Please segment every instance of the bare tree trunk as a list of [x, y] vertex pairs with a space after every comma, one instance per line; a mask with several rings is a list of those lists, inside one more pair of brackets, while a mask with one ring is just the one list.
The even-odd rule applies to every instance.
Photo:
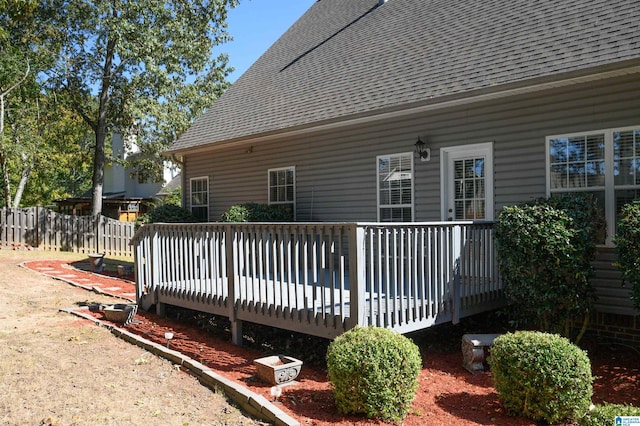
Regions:
[[0, 167], [2, 171], [2, 178], [4, 190], [3, 199], [4, 197], [4, 203], [6, 207], [10, 208], [12, 207], [11, 203], [10, 190], [10, 184], [8, 172], [8, 168], [6, 156], [4, 152], [0, 151]]
[[22, 154], [23, 164], [22, 172], [20, 181], [16, 190], [16, 194], [14, 195], [14, 199], [13, 204], [16, 208], [20, 206], [22, 196], [30, 175], [32, 168], [31, 161], [26, 154]]
[[94, 166], [92, 183], [93, 187], [92, 212], [93, 216], [101, 215], [103, 206], [102, 202], [104, 179], [105, 151], [105, 142], [107, 134], [107, 111], [110, 98], [109, 92], [113, 60], [116, 46], [115, 39], [111, 34], [107, 43], [105, 62], [103, 70], [102, 84], [99, 99], [98, 118], [95, 131], [96, 137], [96, 143], [94, 153]]
[[6, 207], [11, 208], [10, 185], [8, 170], [7, 158], [4, 152], [4, 147], [2, 143], [2, 139], [4, 130], [4, 119], [5, 111], [4, 94], [0, 94], [0, 167], [2, 174], [2, 178], [4, 193], [3, 192], [4, 203]]
[[4, 188], [4, 199], [6, 207], [11, 208], [10, 184], [8, 170], [8, 161], [2, 146], [2, 138], [4, 133], [5, 101], [5, 96], [20, 85], [28, 76], [30, 72], [30, 65], [27, 60], [25, 73], [23, 77], [19, 79], [16, 83], [4, 91], [0, 93], [0, 167], [2, 170], [2, 177]]

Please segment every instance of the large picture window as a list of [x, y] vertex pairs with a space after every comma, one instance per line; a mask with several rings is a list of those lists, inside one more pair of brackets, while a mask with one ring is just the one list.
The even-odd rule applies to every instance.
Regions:
[[593, 194], [598, 201], [607, 224], [607, 236], [606, 243], [610, 244], [615, 233], [615, 226], [622, 206], [640, 196], [640, 126], [627, 128], [609, 129], [579, 134], [552, 136], [547, 138], [547, 182], [548, 194], [584, 192]]
[[285, 168], [272, 169], [268, 170], [269, 200], [269, 204], [289, 204], [293, 206], [295, 202], [295, 167], [287, 167]]
[[413, 153], [404, 153], [377, 157], [377, 182], [378, 204], [378, 221], [383, 222], [409, 222], [413, 221]]
[[190, 179], [190, 203], [191, 213], [199, 219], [204, 222], [208, 221], [209, 199], [209, 181], [208, 177], [199, 177]]

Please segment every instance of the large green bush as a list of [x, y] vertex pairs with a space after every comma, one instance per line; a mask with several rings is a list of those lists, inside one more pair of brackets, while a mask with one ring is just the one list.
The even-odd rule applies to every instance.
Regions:
[[547, 205], [563, 211], [574, 220], [579, 238], [580, 245], [585, 247], [580, 249], [585, 253], [585, 257], [592, 258], [595, 256], [595, 244], [604, 244], [606, 237], [606, 224], [604, 210], [593, 195], [588, 193], [568, 193], [566, 194], [556, 194], [549, 198], [543, 198], [535, 200], [530, 204], [537, 205]]
[[221, 217], [221, 222], [284, 222], [293, 220], [293, 216], [291, 206], [287, 205], [273, 205], [254, 203], [246, 203], [231, 206]]
[[198, 218], [192, 215], [189, 211], [184, 209], [179, 206], [172, 204], [161, 204], [138, 218], [137, 225], [153, 223], [192, 223], [199, 222]]
[[586, 353], [567, 339], [553, 334], [528, 331], [512, 332], [498, 337], [494, 342], [488, 362], [491, 368], [495, 387], [507, 410], [513, 415], [526, 417], [536, 421], [544, 420], [549, 423], [555, 423], [564, 420], [578, 420], [586, 414], [591, 403], [593, 378], [591, 372], [591, 365]]
[[328, 378], [333, 385], [336, 405], [339, 411], [344, 414], [362, 414], [369, 418], [376, 418], [398, 422], [405, 417], [413, 402], [418, 385], [418, 377], [421, 367], [421, 357], [418, 347], [409, 339], [388, 329], [372, 327], [356, 327], [335, 339], [329, 346], [327, 353]]
[[615, 425], [615, 418], [619, 416], [623, 416], [640, 417], [640, 408], [628, 405], [608, 404], [596, 406], [593, 410], [589, 411], [588, 415], [579, 420], [579, 426], [592, 426]]
[[592, 271], [591, 262], [595, 253], [595, 244], [602, 232], [602, 222], [591, 200], [585, 197], [565, 196], [516, 206], [508, 206], [500, 213], [495, 232], [500, 270], [512, 314], [519, 323], [532, 323], [542, 330], [560, 334], [568, 338], [577, 321], [584, 320], [582, 330], [576, 341], [582, 334], [595, 298], [595, 291], [588, 281]]
[[636, 309], [640, 309], [640, 200], [637, 200], [624, 206], [617, 224], [617, 230], [614, 239], [616, 244], [617, 258], [617, 264], [622, 272], [624, 280], [632, 285], [632, 293], [631, 298]]

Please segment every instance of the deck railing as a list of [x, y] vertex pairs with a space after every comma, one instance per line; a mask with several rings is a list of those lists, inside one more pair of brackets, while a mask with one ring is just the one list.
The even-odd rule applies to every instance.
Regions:
[[131, 241], [135, 248], [138, 301], [142, 306], [170, 304], [230, 317], [235, 341], [240, 343], [241, 321], [248, 321], [325, 337], [332, 338], [357, 325], [372, 325], [389, 328], [405, 333], [494, 308], [502, 303], [501, 284], [497, 273], [491, 223], [448, 222], [440, 223], [383, 224], [379, 223], [271, 223], [153, 224], [142, 227]]

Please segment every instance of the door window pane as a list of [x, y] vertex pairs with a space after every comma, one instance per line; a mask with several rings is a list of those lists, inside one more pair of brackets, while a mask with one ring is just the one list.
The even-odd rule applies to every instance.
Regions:
[[471, 158], [454, 160], [454, 208], [455, 220], [483, 219], [486, 217], [485, 202], [485, 157], [473, 157]]

